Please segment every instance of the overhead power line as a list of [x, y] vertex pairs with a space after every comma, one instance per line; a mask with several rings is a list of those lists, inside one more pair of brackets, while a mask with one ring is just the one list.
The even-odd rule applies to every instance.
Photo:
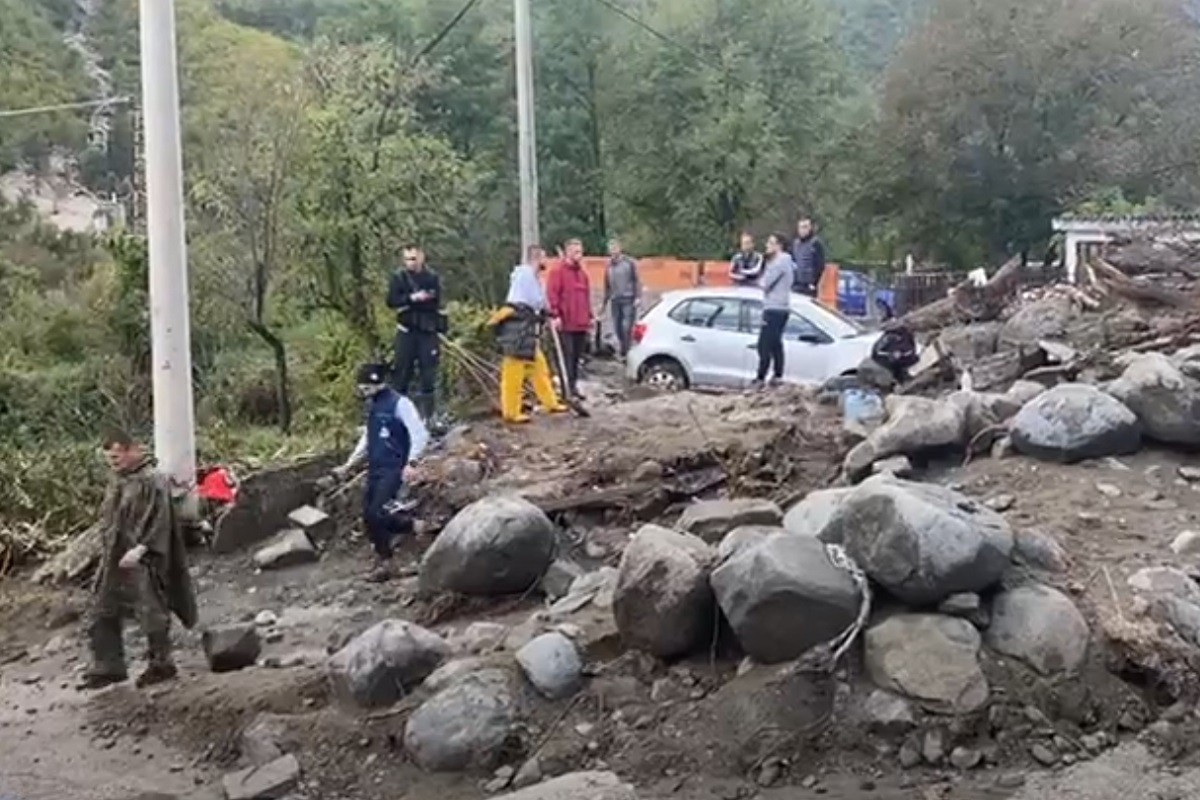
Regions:
[[7, 118], [59, 111], [123, 104], [129, 102], [129, 97], [120, 97], [103, 100], [78, 102], [8, 110], [0, 110], [0, 118]]
[[465, 4], [438, 33], [435, 37], [426, 44], [417, 54], [414, 58], [414, 62], [427, 55], [440, 44], [471, 10], [478, 4], [479, 0], [468, 0]]

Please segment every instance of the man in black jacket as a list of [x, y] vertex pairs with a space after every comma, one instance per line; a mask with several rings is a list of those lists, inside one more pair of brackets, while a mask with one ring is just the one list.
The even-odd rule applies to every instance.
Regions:
[[797, 228], [798, 235], [792, 242], [791, 253], [796, 266], [793, 291], [813, 297], [817, 296], [825, 266], [825, 253], [823, 243], [816, 235], [814, 224], [810, 218], [800, 218]]
[[[433, 415], [439, 352], [439, 336], [444, 326], [441, 310], [441, 289], [439, 276], [425, 264], [425, 253], [419, 246], [407, 246], [403, 250], [404, 266], [393, 273], [389, 286], [387, 306], [396, 311], [398, 324], [395, 346], [393, 385], [397, 392], [410, 397], [427, 422]], [[415, 371], [418, 375], [419, 382], [417, 394], [408, 394]]]

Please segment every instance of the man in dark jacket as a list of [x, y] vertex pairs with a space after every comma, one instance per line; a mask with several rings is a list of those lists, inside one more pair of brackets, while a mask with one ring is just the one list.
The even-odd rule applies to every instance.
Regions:
[[178, 674], [171, 656], [170, 619], [173, 613], [189, 629], [197, 622], [196, 600], [187, 565], [182, 533], [173, 503], [168, 478], [158, 472], [139, 444], [123, 431], [109, 432], [102, 444], [112, 475], [105, 497], [101, 518], [103, 549], [94, 587], [94, 599], [89, 619], [89, 635], [93, 663], [83, 679], [83, 688], [99, 688], [126, 680], [127, 672], [122, 631], [123, 618], [135, 614], [148, 642], [148, 667], [135, 681], [141, 687], [172, 679]]
[[425, 264], [425, 252], [418, 246], [408, 246], [403, 250], [404, 266], [392, 274], [387, 299], [387, 306], [396, 311], [398, 327], [395, 342], [395, 358], [392, 383], [398, 393], [408, 396], [414, 373], [418, 373], [419, 383], [418, 392], [412, 396], [414, 403], [427, 421], [433, 416], [439, 354], [439, 334], [443, 332], [444, 324], [441, 312], [441, 289], [439, 276]]
[[740, 240], [740, 249], [731, 260], [730, 271], [731, 278], [735, 285], [753, 286], [757, 284], [762, 275], [764, 264], [763, 254], [756, 251], [754, 245], [754, 237], [748, 233], [742, 233]]
[[798, 235], [792, 242], [791, 253], [796, 266], [793, 291], [813, 297], [817, 296], [821, 280], [825, 267], [825, 253], [823, 244], [815, 233], [815, 226], [810, 218], [801, 218], [798, 223], [797, 229]]

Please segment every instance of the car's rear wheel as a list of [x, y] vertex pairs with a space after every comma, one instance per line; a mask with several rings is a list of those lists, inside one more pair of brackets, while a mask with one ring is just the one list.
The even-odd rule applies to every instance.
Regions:
[[659, 358], [649, 362], [641, 369], [640, 383], [658, 391], [667, 392], [676, 392], [684, 390], [689, 386], [687, 376], [682, 366], [674, 360], [669, 358]]

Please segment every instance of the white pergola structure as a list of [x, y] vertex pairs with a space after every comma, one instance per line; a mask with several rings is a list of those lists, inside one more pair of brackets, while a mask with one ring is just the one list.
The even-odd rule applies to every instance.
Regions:
[[1051, 225], [1054, 231], [1063, 235], [1064, 266], [1070, 283], [1075, 284], [1080, 263], [1086, 265], [1090, 257], [1099, 253], [1107, 243], [1115, 240], [1139, 238], [1162, 242], [1175, 241], [1200, 241], [1200, 214], [1164, 214], [1160, 215], [1136, 215], [1130, 216], [1108, 215], [1090, 217], [1080, 216], [1066, 216], [1054, 219]]

